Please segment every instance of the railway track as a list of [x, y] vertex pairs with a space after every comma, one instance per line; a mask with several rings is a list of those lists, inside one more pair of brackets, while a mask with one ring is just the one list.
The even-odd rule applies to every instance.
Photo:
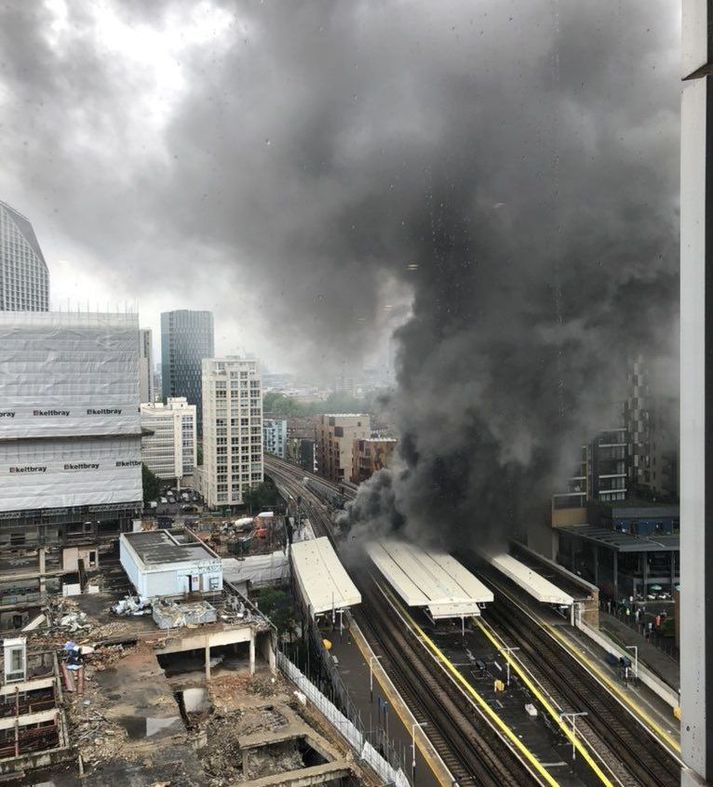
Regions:
[[[411, 632], [396, 625], [394, 614], [369, 573], [363, 569], [350, 572], [362, 595], [362, 606], [352, 613], [377, 654], [385, 657], [388, 674], [402, 697], [414, 714], [428, 723], [427, 734], [436, 751], [459, 785], [485, 785], [489, 787], [519, 787], [542, 783], [519, 758], [495, 730], [490, 727], [470, 703], [464, 703], [464, 696], [440, 668], [435, 666]], [[299, 495], [315, 532], [333, 539], [330, 518], [320, 497], [302, 485], [299, 468], [271, 459], [266, 462], [266, 471], [295, 498]]]
[[516, 643], [532, 665], [543, 676], [557, 675], [556, 685], [549, 681], [552, 692], [560, 696], [574, 711], [587, 711], [586, 723], [606, 746], [621, 762], [636, 784], [645, 787], [677, 787], [680, 783], [680, 765], [639, 723], [586, 669], [562, 649], [543, 628], [507, 596], [499, 593], [494, 604], [484, 614], [484, 619], [509, 640]]
[[382, 664], [402, 697], [416, 717], [427, 722], [428, 736], [435, 749], [459, 785], [475, 785], [523, 787], [524, 785], [542, 783], [508, 749], [503, 757], [503, 742], [495, 732], [481, 722], [474, 709], [469, 715], [462, 696], [440, 669], [434, 670], [425, 651], [410, 633], [394, 625], [394, 613], [370, 577], [358, 573], [355, 579], [363, 595], [363, 608], [352, 613], [378, 656], [382, 655]]

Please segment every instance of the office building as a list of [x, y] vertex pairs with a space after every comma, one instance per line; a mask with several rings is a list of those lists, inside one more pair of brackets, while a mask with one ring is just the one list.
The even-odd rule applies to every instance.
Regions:
[[283, 419], [264, 419], [263, 424], [263, 437], [264, 451], [283, 459], [286, 459], [287, 437], [288, 430], [287, 420]]
[[202, 363], [203, 405], [204, 430], [203, 437], [203, 466], [200, 475], [201, 491], [209, 507], [242, 505], [244, 491], [263, 481], [263, 444], [261, 379], [256, 361], [233, 357], [204, 359]]
[[375, 437], [373, 438], [357, 439], [354, 444], [351, 480], [354, 484], [359, 484], [371, 477], [374, 473], [390, 466], [393, 460], [394, 451], [398, 442], [396, 438]]
[[370, 415], [365, 414], [344, 413], [346, 414], [325, 414], [318, 418], [316, 429], [316, 443], [318, 472], [326, 478], [336, 482], [350, 479], [354, 462], [354, 444], [356, 440], [362, 440], [371, 437]]
[[151, 403], [155, 401], [152, 340], [152, 329], [140, 329], [139, 334], [139, 395], [141, 403]]
[[119, 538], [118, 533], [132, 528], [132, 520], [141, 512], [142, 498], [138, 380], [138, 317], [133, 314], [26, 312], [0, 312], [0, 352], [4, 374], [0, 378], [0, 549], [75, 545]]
[[188, 404], [186, 398], [168, 398], [167, 403], [142, 403], [140, 408], [142, 433], [141, 448], [141, 457], [143, 462], [159, 479], [166, 480], [179, 481], [193, 475], [197, 456], [196, 429], [196, 406]]
[[201, 367], [202, 359], [214, 357], [214, 326], [212, 313], [208, 311], [177, 310], [161, 314], [162, 390], [163, 399], [185, 397], [189, 403], [197, 406], [198, 434], [201, 435], [202, 411], [201, 400], [202, 394]]
[[47, 266], [32, 226], [28, 219], [6, 203], [0, 202], [0, 311], [47, 311], [49, 307], [49, 278]]

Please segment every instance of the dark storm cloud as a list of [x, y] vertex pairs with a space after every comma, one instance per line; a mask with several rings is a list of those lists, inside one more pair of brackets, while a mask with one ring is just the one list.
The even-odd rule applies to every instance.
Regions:
[[[147, 289], [166, 271], [188, 274], [239, 313], [242, 300], [269, 298], [272, 330], [294, 354], [327, 364], [341, 357], [359, 359], [384, 321], [384, 304], [405, 290], [413, 293], [413, 316], [399, 332], [400, 387], [395, 406], [402, 437], [403, 471], [386, 481], [387, 521], [406, 516], [413, 530], [439, 529], [454, 539], [463, 531], [496, 532], [534, 516], [524, 501], [545, 499], [585, 431], [610, 423], [632, 351], [665, 356], [673, 344], [676, 293], [677, 21], [666, 2], [574, 3], [531, 2], [389, 3], [385, 2], [223, 3], [235, 19], [220, 42], [190, 50], [180, 68], [187, 87], [158, 140], [160, 153], [144, 152], [136, 135], [135, 98], [152, 85], [101, 50], [76, 5], [72, 3], [73, 47], [51, 49], [40, 33], [42, 13], [5, 10], [2, 81], [25, 100], [34, 153], [21, 152], [17, 177], [28, 177], [61, 205], [66, 231], [111, 260], [121, 257], [128, 274]], [[183, 3], [117, 5], [132, 24], [162, 25], [188, 11]], [[216, 262], [205, 277], [195, 249], [209, 250]], [[9, 28], [32, 42], [32, 53], [22, 47]], [[91, 139], [78, 139], [76, 128], [94, 131]]]

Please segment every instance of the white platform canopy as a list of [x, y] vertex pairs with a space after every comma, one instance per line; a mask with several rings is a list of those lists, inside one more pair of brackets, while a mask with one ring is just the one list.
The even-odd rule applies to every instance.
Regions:
[[574, 605], [574, 599], [554, 584], [534, 571], [529, 567], [506, 553], [495, 555], [482, 555], [488, 562], [541, 603], [554, 604], [562, 606], [570, 606]]
[[361, 595], [346, 572], [327, 537], [322, 537], [298, 542], [291, 544], [291, 559], [295, 578], [305, 603], [309, 606], [313, 616], [328, 612], [342, 610], [357, 604], [361, 603]]
[[480, 615], [479, 604], [493, 602], [493, 593], [453, 557], [444, 552], [423, 549], [417, 546], [400, 541], [383, 541], [368, 544], [367, 551], [375, 565], [408, 606], [426, 607], [433, 620]]

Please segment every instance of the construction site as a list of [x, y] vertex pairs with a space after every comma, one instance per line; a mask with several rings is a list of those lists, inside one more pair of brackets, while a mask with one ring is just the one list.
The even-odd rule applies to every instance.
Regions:
[[120, 565], [112, 564], [92, 573], [81, 594], [70, 596], [48, 593], [25, 626], [4, 640], [3, 683], [0, 692], [0, 778], [9, 784], [97, 785], [235, 785], [380, 784], [379, 780], [337, 730], [278, 665], [275, 628], [240, 590], [223, 576], [221, 558], [191, 531], [159, 531], [121, 534]]

